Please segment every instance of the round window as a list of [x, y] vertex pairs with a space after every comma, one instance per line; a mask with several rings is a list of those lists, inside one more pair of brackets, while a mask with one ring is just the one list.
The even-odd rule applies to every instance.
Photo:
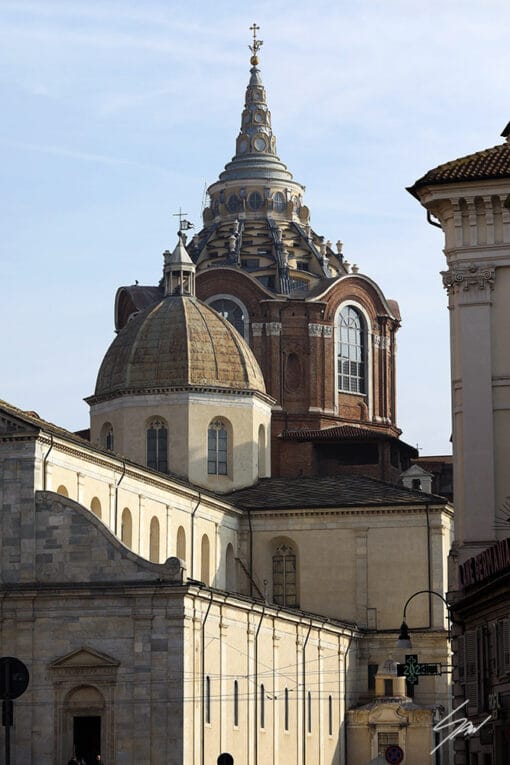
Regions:
[[227, 209], [231, 212], [236, 212], [240, 211], [242, 206], [239, 197], [234, 194], [229, 196], [227, 203]]
[[258, 151], [262, 151], [266, 149], [266, 141], [263, 137], [259, 136], [257, 136], [254, 140], [254, 148]]

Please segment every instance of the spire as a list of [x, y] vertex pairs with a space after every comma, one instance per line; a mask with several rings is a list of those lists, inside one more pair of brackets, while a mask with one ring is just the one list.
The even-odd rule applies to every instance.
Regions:
[[248, 46], [252, 54], [250, 60], [250, 77], [246, 91], [244, 108], [242, 114], [240, 131], [236, 143], [236, 154], [220, 176], [220, 181], [263, 178], [269, 180], [292, 181], [292, 175], [276, 154], [276, 139], [271, 128], [271, 114], [268, 108], [265, 89], [260, 75], [258, 52], [264, 42], [256, 37], [259, 26], [253, 24], [250, 28], [253, 33], [253, 43]]

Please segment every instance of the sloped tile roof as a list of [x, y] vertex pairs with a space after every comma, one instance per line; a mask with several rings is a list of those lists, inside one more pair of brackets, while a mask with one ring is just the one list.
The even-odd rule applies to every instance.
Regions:
[[510, 144], [508, 141], [502, 144], [447, 162], [429, 171], [417, 181], [407, 190], [417, 198], [417, 189], [423, 186], [468, 181], [486, 180], [510, 177]]
[[240, 507], [250, 509], [288, 509], [360, 507], [376, 507], [436, 504], [444, 504], [445, 500], [441, 497], [372, 479], [367, 477], [339, 475], [322, 477], [278, 478], [261, 479], [255, 486], [234, 492], [224, 497]]

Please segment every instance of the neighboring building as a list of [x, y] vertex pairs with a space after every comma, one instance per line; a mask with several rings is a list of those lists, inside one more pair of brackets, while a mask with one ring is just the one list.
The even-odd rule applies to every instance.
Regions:
[[448, 268], [442, 275], [449, 296], [453, 417], [454, 490], [456, 514], [450, 585], [455, 631], [455, 706], [466, 701], [469, 718], [478, 725], [490, 715], [493, 721], [484, 725], [476, 736], [456, 741], [456, 765], [504, 765], [510, 758], [509, 718], [510, 592], [508, 585], [510, 558], [508, 543], [510, 520], [510, 356], [508, 343], [510, 316], [510, 122], [501, 135], [506, 139], [502, 144], [444, 164], [428, 172], [409, 190], [439, 222], [445, 234], [445, 252]]
[[[182, 223], [176, 248], [165, 252], [162, 286], [120, 288], [116, 300], [116, 336], [103, 359], [90, 403], [90, 441], [0, 401], [0, 579], [2, 652], [24, 660], [32, 673], [29, 688], [15, 704], [12, 765], [50, 765], [66, 761], [75, 750], [90, 765], [99, 749], [108, 765], [205, 765], [230, 752], [236, 765], [288, 762], [328, 765], [366, 765], [366, 759], [396, 737], [405, 749], [407, 765], [424, 762], [433, 745], [433, 711], [450, 705], [448, 674], [420, 678], [413, 700], [394, 673], [394, 648], [404, 603], [420, 591], [445, 592], [453, 513], [443, 497], [397, 484], [416, 451], [399, 440], [395, 409], [394, 336], [400, 321], [397, 308], [368, 277], [360, 275], [311, 230], [302, 190], [277, 157], [256, 56], [260, 43], [254, 39], [251, 75], [236, 156], [210, 190], [211, 204], [204, 214], [205, 228], [187, 248]], [[411, 603], [406, 615], [420, 660], [448, 665], [449, 652], [444, 604], [425, 593]]]

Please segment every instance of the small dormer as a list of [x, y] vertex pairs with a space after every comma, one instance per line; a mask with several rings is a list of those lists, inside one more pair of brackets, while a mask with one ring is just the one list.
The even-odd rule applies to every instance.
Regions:
[[426, 471], [418, 465], [412, 465], [411, 467], [402, 473], [400, 477], [403, 485], [407, 488], [417, 491], [421, 491], [430, 494], [432, 493], [432, 481], [434, 476], [430, 473]]

